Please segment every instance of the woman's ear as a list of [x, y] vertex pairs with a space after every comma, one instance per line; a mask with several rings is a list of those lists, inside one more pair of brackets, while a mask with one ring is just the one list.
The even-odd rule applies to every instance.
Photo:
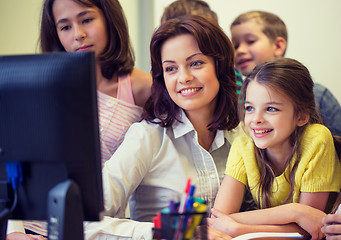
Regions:
[[303, 112], [301, 113], [299, 113], [297, 124], [297, 126], [299, 126], [300, 127], [305, 125], [309, 121], [310, 117], [309, 113]]
[[277, 37], [275, 41], [274, 40], [275, 47], [275, 51], [274, 53], [276, 58], [279, 57], [283, 57], [287, 47], [287, 41], [282, 37]]

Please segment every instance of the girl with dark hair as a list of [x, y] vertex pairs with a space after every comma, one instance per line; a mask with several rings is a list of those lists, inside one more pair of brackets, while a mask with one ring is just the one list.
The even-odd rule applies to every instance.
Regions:
[[125, 237], [131, 239], [152, 239], [152, 218], [164, 208], [168, 207], [170, 201], [182, 194], [188, 178], [191, 178], [191, 183], [196, 185], [195, 197], [199, 197], [205, 200], [209, 206], [212, 206], [222, 178], [231, 142], [238, 133], [235, 129], [239, 123], [237, 111], [237, 97], [233, 58], [233, 48], [230, 41], [223, 31], [215, 22], [200, 16], [192, 16], [167, 21], [156, 30], [152, 37], [150, 45], [153, 81], [152, 94], [145, 106], [143, 114], [144, 120], [131, 126], [125, 136], [124, 140], [111, 159], [106, 162], [103, 172], [103, 178], [106, 200], [106, 207], [109, 216], [121, 216], [129, 200], [131, 220], [110, 218], [105, 218], [106, 227], [104, 231], [101, 224], [86, 233], [88, 238], [100, 233]]
[[[42, 52], [58, 52], [95, 51], [96, 61], [99, 117], [102, 163], [109, 159], [121, 143], [127, 130], [132, 123], [140, 120], [144, 105], [149, 96], [152, 82], [150, 74], [134, 68], [134, 54], [130, 42], [127, 23], [121, 6], [118, 0], [45, 0], [43, 5], [40, 34], [40, 46]], [[47, 232], [46, 227], [42, 227], [40, 222], [24, 222], [25, 229], [46, 236]], [[14, 234], [7, 235], [7, 239], [17, 239]], [[16, 226], [12, 231], [20, 231]], [[23, 236], [25, 240], [29, 236]]]
[[151, 75], [134, 68], [134, 55], [130, 42], [126, 20], [122, 9], [118, 0], [45, 0], [43, 7], [42, 14], [40, 38], [40, 43], [42, 52], [64, 51], [68, 52], [81, 51], [94, 51], [96, 56], [98, 97], [101, 137], [102, 157], [104, 161], [109, 159], [122, 141], [125, 133], [130, 125], [134, 122], [140, 120], [143, 106], [150, 95], [151, 79]]
[[[295, 225], [280, 225], [279, 221], [282, 221], [285, 214], [278, 216], [269, 226], [269, 215], [258, 215], [254, 212], [237, 213], [241, 205], [245, 186], [250, 189], [254, 199], [262, 209], [271, 208], [288, 203], [301, 203], [323, 211], [330, 212], [327, 202], [332, 192], [339, 192], [341, 184], [341, 166], [336, 152], [332, 135], [326, 127], [320, 124], [321, 120], [316, 108], [313, 91], [314, 84], [306, 67], [294, 59], [281, 58], [267, 62], [256, 67], [246, 79], [243, 85], [240, 97], [240, 114], [248, 133], [240, 136], [233, 142], [226, 166], [225, 177], [214, 204], [213, 217], [208, 222], [210, 227], [224, 232], [233, 237], [244, 233], [266, 231], [303, 231]], [[230, 224], [226, 224], [224, 214], [240, 223], [249, 223], [248, 227], [244, 226], [241, 231], [235, 231]]]

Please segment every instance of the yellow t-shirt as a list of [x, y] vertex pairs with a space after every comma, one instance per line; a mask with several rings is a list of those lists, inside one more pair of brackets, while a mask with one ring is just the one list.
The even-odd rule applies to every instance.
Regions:
[[[337, 157], [332, 136], [330, 132], [325, 126], [318, 124], [313, 124], [306, 127], [302, 137], [301, 150], [301, 158], [295, 174], [295, 187], [293, 197], [293, 202], [299, 202], [299, 197], [301, 192], [339, 192], [341, 185], [341, 165]], [[248, 134], [244, 134], [235, 139], [231, 147], [226, 166], [225, 174], [231, 176], [249, 187], [255, 201], [258, 199], [260, 172], [258, 165], [259, 161], [256, 160], [253, 140]], [[285, 176], [289, 176], [289, 167], [281, 175], [276, 177], [273, 184], [272, 193], [272, 206], [277, 206], [282, 204], [287, 197], [290, 189], [290, 186]], [[291, 161], [291, 166], [295, 162], [295, 155]]]

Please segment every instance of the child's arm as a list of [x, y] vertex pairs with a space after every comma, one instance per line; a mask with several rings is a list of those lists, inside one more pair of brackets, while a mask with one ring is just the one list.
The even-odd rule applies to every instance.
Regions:
[[[195, 236], [197, 240], [205, 239], [214, 240], [231, 240], [232, 238], [232, 237], [223, 232], [220, 231], [213, 228], [207, 227], [207, 229], [203, 229], [205, 230], [198, 228], [196, 231], [196, 236]], [[199, 232], [201, 231], [204, 231], [204, 233]]]
[[[298, 232], [304, 235], [310, 234], [313, 239], [320, 239], [323, 235], [321, 231], [322, 223], [322, 219], [325, 215], [324, 210], [329, 194], [328, 192], [310, 193], [301, 193], [300, 202], [303, 204], [287, 204], [276, 207], [260, 210], [259, 210], [233, 214], [232, 213], [239, 211], [234, 211], [237, 207], [232, 199], [228, 198], [235, 196], [233, 190], [238, 191], [238, 181], [230, 177], [226, 176], [223, 182], [224, 186], [217, 197], [216, 203], [212, 213], [213, 219], [208, 220], [209, 226], [218, 230], [222, 231], [231, 236], [236, 236], [247, 233], [254, 232]], [[229, 200], [233, 204], [226, 204]], [[228, 216], [223, 214], [230, 214], [232, 215]], [[231, 205], [233, 210], [231, 212]], [[231, 186], [230, 190], [227, 189]]]
[[[220, 217], [214, 219], [212, 218], [208, 220], [208, 226], [207, 228], [208, 236], [214, 235], [215, 237], [216, 233], [211, 229], [215, 229], [216, 231], [220, 231], [224, 233], [228, 236], [235, 237], [246, 234], [253, 233], [260, 233], [264, 232], [271, 233], [271, 232], [276, 233], [298, 233], [304, 236], [305, 239], [310, 239], [310, 235], [301, 228], [294, 223], [282, 225], [250, 225], [239, 223], [234, 220], [229, 216], [225, 215], [224, 217]], [[224, 221], [217, 221], [223, 218], [224, 218]], [[311, 239], [322, 239], [320, 238], [314, 238]]]
[[237, 180], [227, 175], [226, 174], [217, 194], [214, 205], [214, 208], [225, 214], [229, 214], [239, 212], [243, 200], [245, 189], [245, 185]]
[[27, 234], [19, 232], [13, 232], [9, 234], [8, 234], [6, 238], [6, 240], [46, 240], [48, 239], [40, 235], [35, 235]]
[[7, 229], [7, 233], [6, 240], [44, 240], [48, 239], [44, 237], [45, 236], [37, 235], [25, 234], [25, 231], [23, 221], [19, 220], [9, 220], [8, 222]]
[[300, 198], [299, 202], [308, 206], [316, 208], [322, 211], [324, 211], [326, 207], [329, 195], [329, 192], [303, 192], [300, 194]]
[[306, 232], [312, 236], [312, 239], [321, 239], [323, 235], [321, 231], [322, 224], [322, 220], [326, 215], [324, 212], [306, 205], [295, 203], [291, 203], [276, 207], [251, 211], [232, 214], [227, 216], [217, 211], [216, 209], [212, 209], [212, 215], [218, 218], [208, 220], [208, 225], [232, 236], [253, 232], [298, 232], [306, 236]]

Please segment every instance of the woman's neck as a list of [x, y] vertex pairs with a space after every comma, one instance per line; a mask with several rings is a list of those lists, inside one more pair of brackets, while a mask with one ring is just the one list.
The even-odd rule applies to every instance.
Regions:
[[208, 130], [207, 125], [212, 122], [212, 118], [213, 114], [204, 114], [200, 113], [186, 112], [186, 114], [188, 118], [191, 122], [198, 135], [198, 141], [201, 146], [208, 151], [209, 151], [216, 134], [216, 131], [213, 132]]

